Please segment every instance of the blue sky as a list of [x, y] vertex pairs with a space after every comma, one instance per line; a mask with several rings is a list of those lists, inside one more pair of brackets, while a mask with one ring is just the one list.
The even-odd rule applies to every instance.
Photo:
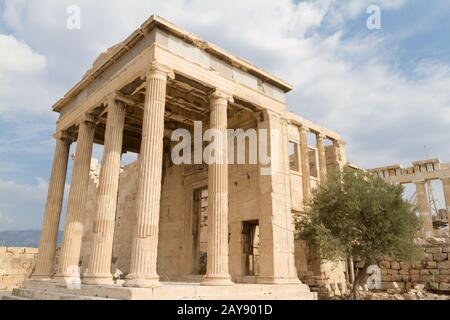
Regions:
[[[194, 0], [147, 1], [27, 0], [0, 0], [0, 230], [40, 229], [52, 159], [54, 123], [57, 116], [51, 112], [51, 105], [76, 83], [100, 53], [124, 38], [152, 14], [157, 14], [292, 83], [296, 89], [287, 97], [289, 109], [315, 122], [339, 132], [347, 142], [348, 158], [354, 164], [367, 168], [396, 163], [408, 165], [414, 160], [437, 157], [450, 162], [449, 136], [450, 118], [450, 2], [445, 0], [423, 1], [415, 0], [358, 0], [338, 1], [326, 0], [291, 2], [287, 0], [206, 1]], [[82, 23], [80, 31], [66, 29], [67, 5], [80, 6]], [[382, 30], [368, 30], [366, 9], [371, 4], [380, 5]], [[101, 157], [101, 148], [96, 148], [95, 157]], [[68, 177], [70, 183], [70, 165]]]

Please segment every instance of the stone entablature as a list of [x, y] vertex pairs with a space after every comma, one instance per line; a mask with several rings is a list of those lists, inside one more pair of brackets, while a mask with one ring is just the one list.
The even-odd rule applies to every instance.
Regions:
[[197, 37], [175, 26], [169, 22], [157, 16], [152, 16], [137, 30], [120, 44], [114, 46], [101, 55], [79, 83], [72, 88], [65, 96], [54, 105], [53, 110], [62, 114], [58, 123], [58, 129], [64, 129], [70, 127], [77, 119], [69, 116], [75, 112], [78, 116], [80, 111], [86, 112], [95, 108], [103, 103], [108, 92], [105, 88], [109, 87], [112, 81], [117, 88], [122, 87], [139, 77], [145, 78], [144, 70], [149, 61], [156, 60], [163, 64], [170, 65], [177, 74], [192, 77], [197, 81], [222, 87], [226, 91], [231, 92], [252, 103], [258, 103], [262, 108], [280, 112], [285, 112], [285, 93], [292, 90], [292, 86], [284, 81], [258, 68], [246, 61], [228, 53], [224, 50]]
[[383, 178], [391, 182], [401, 184], [412, 183], [421, 180], [435, 180], [450, 176], [450, 163], [443, 163], [438, 159], [431, 159], [427, 160], [415, 161], [412, 166], [406, 168], [398, 164], [371, 169], [368, 171], [374, 172]]

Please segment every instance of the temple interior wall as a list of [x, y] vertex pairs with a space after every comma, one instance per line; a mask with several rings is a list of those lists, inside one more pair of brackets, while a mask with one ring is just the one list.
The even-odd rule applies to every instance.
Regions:
[[[300, 167], [296, 170], [290, 170], [282, 154], [287, 153], [289, 130], [295, 132], [298, 127], [288, 126], [288, 130], [281, 130], [283, 143], [280, 147], [280, 160], [279, 173], [270, 178], [261, 176], [259, 165], [229, 164], [229, 270], [234, 282], [255, 282], [254, 276], [260, 275], [262, 265], [265, 264], [262, 271], [272, 268], [290, 268], [288, 253], [295, 252], [295, 273], [307, 284], [318, 286], [318, 278], [322, 279], [319, 285], [334, 293], [345, 279], [343, 271], [335, 267], [328, 267], [327, 262], [312, 263], [310, 249], [296, 239], [294, 248], [285, 247], [287, 234], [293, 231], [290, 225], [295, 214], [303, 211], [302, 173]], [[172, 165], [166, 152], [164, 163], [160, 215], [158, 251], [158, 273], [163, 281], [178, 281], [190, 276], [204, 274], [207, 238], [207, 188], [208, 178], [207, 167], [202, 165]], [[112, 273], [119, 269], [124, 275], [128, 273], [130, 264], [133, 229], [136, 223], [136, 217], [138, 169], [138, 161], [122, 168], [120, 176], [112, 261]], [[81, 258], [81, 272], [85, 273], [90, 249], [90, 237], [95, 208], [100, 167], [94, 160], [91, 170]], [[236, 121], [230, 120], [230, 126], [246, 129], [257, 128], [251, 116], [244, 113]], [[326, 147], [327, 167], [335, 167], [339, 162], [334, 148]], [[317, 150], [310, 146], [309, 151], [310, 168], [318, 171]], [[311, 190], [317, 186], [320, 180], [311, 170]], [[279, 121], [274, 121], [267, 126], [280, 126]], [[274, 233], [272, 225], [278, 218], [278, 222]], [[275, 253], [270, 253], [274, 245], [277, 249]], [[196, 191], [201, 193], [196, 200]], [[293, 271], [283, 270], [287, 274]], [[251, 236], [255, 237], [249, 242]], [[246, 150], [249, 157], [247, 144]]]

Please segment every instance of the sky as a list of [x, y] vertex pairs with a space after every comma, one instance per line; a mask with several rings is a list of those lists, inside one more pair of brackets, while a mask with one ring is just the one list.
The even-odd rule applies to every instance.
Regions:
[[[365, 169], [397, 163], [408, 167], [414, 160], [437, 157], [450, 163], [449, 132], [450, 118], [450, 1], [444, 0], [365, 0], [331, 1], [248, 0], [222, 1], [179, 0], [154, 1], [132, 0], [98, 1], [78, 0], [0, 0], [0, 230], [40, 229], [53, 156], [56, 114], [52, 113], [51, 106], [80, 79], [100, 53], [126, 37], [151, 15], [156, 14], [291, 83], [295, 89], [287, 95], [288, 109], [316, 123], [340, 133], [347, 143], [347, 157], [350, 162]], [[70, 30], [67, 26], [69, 5], [80, 7], [81, 29]], [[366, 11], [371, 4], [380, 7], [381, 29], [369, 29], [366, 23], [371, 14]], [[94, 156], [101, 157], [101, 150], [95, 148]], [[73, 164], [69, 163], [68, 184]]]

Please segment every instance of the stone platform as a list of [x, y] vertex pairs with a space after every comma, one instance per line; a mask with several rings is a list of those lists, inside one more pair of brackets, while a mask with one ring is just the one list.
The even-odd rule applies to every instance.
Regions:
[[21, 300], [25, 299], [34, 300], [102, 300], [106, 299], [127, 300], [317, 300], [317, 294], [310, 291], [309, 287], [303, 284], [285, 285], [243, 284], [236, 284], [232, 286], [222, 286], [218, 287], [210, 286], [203, 286], [197, 283], [163, 282], [160, 287], [144, 289], [136, 288], [126, 288], [118, 285], [114, 286], [82, 285], [80, 289], [74, 290], [68, 289], [65, 285], [49, 281], [27, 281], [24, 288], [14, 289], [12, 295], [3, 297], [4, 300]]

